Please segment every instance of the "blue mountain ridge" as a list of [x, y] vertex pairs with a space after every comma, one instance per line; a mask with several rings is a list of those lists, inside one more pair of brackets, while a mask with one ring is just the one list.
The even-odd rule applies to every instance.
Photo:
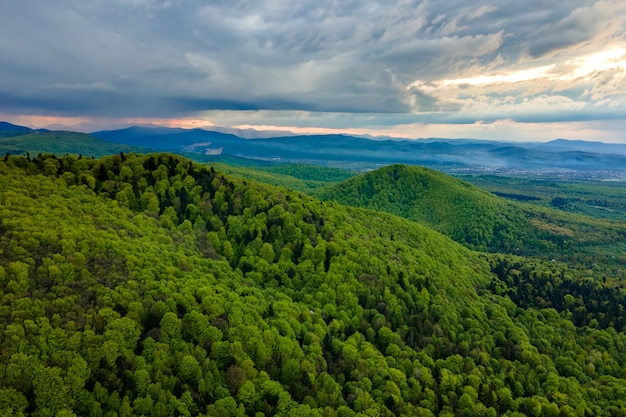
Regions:
[[91, 135], [108, 141], [168, 151], [187, 152], [203, 155], [217, 155], [267, 161], [292, 162], [368, 169], [395, 163], [421, 165], [442, 170], [465, 169], [512, 169], [517, 170], [532, 169], [611, 170], [626, 170], [626, 145], [558, 139], [550, 142], [534, 143], [439, 138], [417, 139], [380, 138], [375, 140], [342, 134], [324, 135], [301, 135], [256, 139], [247, 139], [231, 134], [208, 130], [134, 126], [124, 129], [95, 132]]

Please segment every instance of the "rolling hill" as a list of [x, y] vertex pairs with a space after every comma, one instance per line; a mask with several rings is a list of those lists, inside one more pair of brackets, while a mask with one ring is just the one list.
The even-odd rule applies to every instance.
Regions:
[[622, 249], [626, 236], [626, 228], [623, 222], [604, 221], [585, 216], [572, 214], [508, 200], [494, 195], [469, 183], [426, 168], [400, 165], [392, 165], [312, 191], [320, 199], [389, 213], [425, 224], [474, 249], [533, 255], [541, 255], [563, 259], [577, 251], [581, 252], [598, 251], [615, 255]]
[[[584, 279], [588, 272], [573, 270], [564, 264], [473, 252], [429, 228], [397, 216], [324, 202], [281, 188], [233, 178], [175, 155], [116, 155], [99, 159], [42, 155], [30, 159], [13, 155], [0, 162], [0, 412], [4, 415], [69, 416], [86, 415], [155, 416], [288, 415], [292, 416], [443, 415], [617, 415], [624, 412], [626, 322], [618, 307], [625, 302], [619, 289]], [[402, 167], [383, 174], [399, 174]]]
[[98, 157], [109, 155], [121, 152], [146, 152], [150, 149], [127, 145], [111, 143], [83, 133], [59, 131], [39, 132], [25, 131], [17, 135], [0, 138], [0, 155], [11, 154], [23, 155], [27, 152], [32, 156], [42, 153], [51, 153], [59, 156], [70, 154]]
[[6, 122], [0, 121], [0, 138], [16, 136], [32, 132], [33, 130], [27, 127], [16, 125]]
[[498, 246], [495, 242], [494, 231], [512, 226], [512, 220], [506, 217], [508, 210], [507, 203], [478, 188], [437, 171], [421, 167], [412, 167], [404, 165], [391, 165], [332, 185], [319, 191], [316, 196], [324, 200], [330, 200], [357, 207], [362, 207], [386, 212], [426, 224], [458, 241], [483, 248]]

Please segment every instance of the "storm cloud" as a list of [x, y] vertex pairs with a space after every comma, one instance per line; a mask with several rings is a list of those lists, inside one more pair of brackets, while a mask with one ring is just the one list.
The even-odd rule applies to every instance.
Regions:
[[388, 124], [397, 123], [466, 123], [506, 120], [530, 122], [596, 120], [626, 112], [626, 5], [622, 0], [550, 2], [535, 0], [523, 2], [410, 1], [336, 0], [201, 1], [197, 0], [27, 0], [3, 3], [0, 20], [0, 113], [77, 117], [119, 117], [166, 118], [204, 116], [215, 118], [224, 112], [242, 112], [239, 121], [255, 112], [262, 115], [313, 114], [321, 127], [325, 117], [332, 126], [334, 113], [350, 115], [352, 123]]

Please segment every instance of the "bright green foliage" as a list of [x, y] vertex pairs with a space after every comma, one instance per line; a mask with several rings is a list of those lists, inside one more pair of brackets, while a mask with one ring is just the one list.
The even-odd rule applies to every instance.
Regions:
[[[582, 272], [559, 263], [473, 252], [429, 228], [392, 215], [323, 202], [285, 190], [232, 178], [173, 155], [117, 155], [96, 160], [67, 156], [9, 157], [0, 167], [0, 414], [12, 416], [221, 416], [270, 415], [299, 416], [482, 415], [621, 415], [626, 407], [626, 337], [619, 327], [618, 312], [605, 302], [621, 302], [619, 291], [597, 279], [592, 286], [580, 280]], [[526, 288], [544, 282], [547, 289]]]
[[426, 224], [460, 242], [479, 249], [508, 249], [513, 246], [519, 246], [526, 236], [517, 233], [511, 236], [511, 229], [521, 229], [521, 213], [506, 202], [476, 187], [428, 168], [393, 165], [345, 181], [328, 188], [319, 193], [320, 198], [333, 200], [346, 204], [387, 212]]

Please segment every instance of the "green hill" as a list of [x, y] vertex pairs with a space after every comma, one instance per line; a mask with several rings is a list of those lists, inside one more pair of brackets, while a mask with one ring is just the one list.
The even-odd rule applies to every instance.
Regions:
[[509, 208], [504, 201], [483, 190], [437, 171], [421, 167], [398, 165], [391, 165], [330, 186], [317, 194], [320, 198], [358, 207], [364, 207], [379, 211], [383, 211], [426, 224], [458, 241], [478, 247], [492, 247], [498, 244], [498, 231], [510, 229], [512, 222], [518, 220], [507, 217]]
[[[396, 216], [323, 202], [282, 189], [233, 178], [174, 155], [116, 155], [99, 159], [45, 155], [30, 159], [12, 156], [0, 163], [0, 414], [10, 416], [165, 416], [215, 416], [282, 415], [286, 416], [501, 415], [619, 415], [625, 412], [626, 360], [624, 326], [618, 310], [601, 308], [602, 303], [618, 306], [624, 303], [621, 291], [598, 282], [577, 286], [583, 273], [557, 263], [530, 263], [524, 258], [487, 256], [471, 251], [428, 228]], [[553, 283], [550, 294], [532, 292], [530, 286], [538, 281]]]
[[25, 134], [32, 132], [32, 129], [24, 126], [15, 125], [7, 122], [0, 121], [0, 138], [8, 137], [17, 136]]
[[336, 201], [341, 203], [390, 213], [425, 224], [474, 249], [554, 257], [566, 259], [578, 252], [618, 255], [622, 249], [626, 236], [626, 225], [622, 222], [601, 220], [508, 200], [494, 195], [471, 184], [427, 168], [398, 165], [391, 165], [315, 191], [314, 195], [324, 200]]
[[0, 155], [11, 154], [23, 155], [28, 152], [32, 157], [40, 153], [50, 153], [60, 156], [68, 154], [72, 154], [97, 157], [123, 152], [139, 152], [146, 151], [146, 149], [108, 142], [83, 133], [60, 131], [52, 131], [48, 132], [36, 132], [5, 138], [0, 138]]

